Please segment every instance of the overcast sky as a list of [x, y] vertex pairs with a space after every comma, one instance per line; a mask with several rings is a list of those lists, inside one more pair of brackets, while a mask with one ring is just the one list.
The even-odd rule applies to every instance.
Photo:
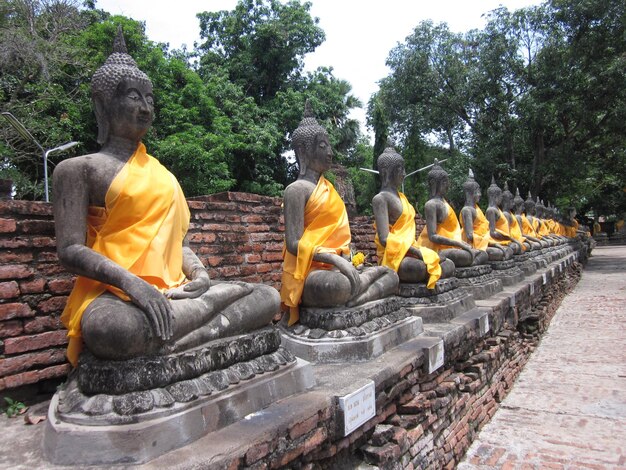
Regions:
[[[445, 21], [453, 31], [463, 32], [484, 26], [484, 14], [502, 5], [511, 10], [542, 3], [538, 0], [316, 0], [312, 0], [311, 15], [320, 19], [319, 24], [326, 34], [326, 41], [313, 53], [306, 56], [306, 70], [313, 70], [319, 66], [333, 66], [335, 76], [351, 83], [354, 95], [359, 98], [365, 107], [370, 97], [378, 88], [377, 82], [389, 73], [385, 63], [389, 52], [396, 44], [403, 41], [420, 21], [431, 19], [436, 23]], [[169, 43], [171, 48], [178, 48], [185, 43], [192, 50], [194, 42], [199, 40], [199, 24], [195, 14], [202, 11], [232, 10], [236, 4], [236, 0], [177, 0], [172, 3], [152, 0], [97, 0], [97, 7], [114, 14], [121, 14], [146, 23], [147, 36], [154, 41]], [[354, 112], [353, 117], [364, 122], [365, 109]]]

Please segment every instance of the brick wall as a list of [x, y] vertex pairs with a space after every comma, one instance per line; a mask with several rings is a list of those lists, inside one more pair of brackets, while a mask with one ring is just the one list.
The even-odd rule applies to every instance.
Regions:
[[[456, 349], [453, 359], [447, 358], [445, 366], [430, 374], [424, 371], [424, 357], [417, 354], [409, 364], [397, 365], [395, 373], [376, 384], [376, 416], [346, 437], [341, 437], [336, 409], [324, 408], [309, 416], [303, 414], [285, 426], [278, 425], [269, 436], [215, 460], [216, 468], [231, 468], [325, 470], [340, 468], [355, 468], [364, 462], [382, 470], [415, 469], [453, 469], [460, 462], [481, 428], [491, 419], [536, 347], [565, 295], [574, 287], [580, 278], [582, 265], [575, 263], [553, 277], [530, 297], [531, 310], [524, 320], [516, 324], [501, 321], [516, 315], [494, 310], [490, 316], [490, 324], [501, 324], [501, 329], [492, 331], [489, 336], [481, 338], [476, 330], [466, 331], [463, 340], [466, 347]], [[500, 321], [492, 321], [494, 315], [501, 317]]]
[[[0, 391], [65, 376], [69, 370], [64, 354], [67, 342], [66, 333], [60, 322], [60, 316], [73, 283], [73, 277], [60, 266], [57, 259], [51, 203], [6, 200], [0, 202]], [[281, 205], [283, 199], [251, 194], [227, 192], [189, 199], [191, 213], [190, 244], [208, 269], [212, 279], [235, 280], [264, 283], [279, 288], [281, 275], [284, 228]], [[368, 261], [376, 262], [372, 217], [355, 217], [351, 224], [355, 249], [368, 254]], [[423, 225], [418, 217], [418, 231]]]

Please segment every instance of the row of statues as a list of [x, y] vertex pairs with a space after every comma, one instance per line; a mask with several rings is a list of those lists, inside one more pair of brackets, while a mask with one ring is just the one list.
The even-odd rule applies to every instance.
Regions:
[[54, 173], [54, 209], [59, 259], [68, 270], [79, 275], [62, 317], [69, 335], [68, 359], [75, 366], [83, 346], [100, 359], [117, 360], [189, 350], [215, 339], [250, 332], [269, 324], [282, 303], [289, 308], [289, 325], [298, 321], [299, 307], [353, 307], [396, 294], [399, 283], [425, 283], [432, 289], [439, 279], [454, 276], [455, 269], [509, 259], [523, 251], [539, 249], [576, 234], [575, 219], [569, 227], [555, 222], [550, 208], [521, 197], [502, 190], [493, 182], [488, 189], [489, 205], [485, 214], [477, 204], [482, 192], [471, 173], [463, 186], [466, 200], [459, 219], [445, 197], [449, 184], [448, 173], [436, 162], [427, 177], [431, 196], [424, 207], [425, 228], [417, 237], [414, 209], [399, 189], [406, 173], [403, 157], [388, 147], [378, 159], [382, 186], [372, 203], [375, 219], [378, 266], [357, 270], [349, 260], [351, 235], [345, 205], [323, 173], [329, 169], [333, 154], [326, 130], [317, 123], [308, 104], [299, 127], [293, 132], [293, 146], [299, 167], [299, 177], [284, 192], [285, 239], [284, 268], [280, 297], [272, 287], [238, 282], [216, 282], [210, 279], [207, 271], [189, 246], [186, 236], [190, 214], [180, 186], [173, 175], [148, 153], [141, 141], [155, 117], [152, 83], [126, 52], [122, 36], [118, 35], [113, 53], [92, 78], [92, 93], [102, 147], [99, 152], [60, 162]]

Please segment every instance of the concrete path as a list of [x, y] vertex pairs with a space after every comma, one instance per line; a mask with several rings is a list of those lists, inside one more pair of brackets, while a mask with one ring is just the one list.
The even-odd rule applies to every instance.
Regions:
[[483, 429], [468, 451], [465, 460], [456, 467], [460, 470], [483, 469], [626, 469], [626, 246], [596, 247], [576, 289], [564, 299], [542, 341], [492, 420]]

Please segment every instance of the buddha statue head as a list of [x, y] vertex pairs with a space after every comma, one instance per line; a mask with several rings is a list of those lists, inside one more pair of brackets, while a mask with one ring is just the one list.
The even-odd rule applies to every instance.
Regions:
[[435, 159], [433, 166], [429, 172], [427, 176], [428, 184], [429, 185], [430, 197], [440, 196], [443, 197], [447, 192], [449, 185], [449, 179], [448, 174], [440, 165], [438, 159]]
[[303, 117], [298, 126], [294, 131], [292, 135], [292, 146], [295, 154], [299, 169], [299, 174], [301, 177], [306, 175], [308, 168], [314, 168], [321, 173], [329, 168], [331, 163], [333, 155], [329, 140], [328, 134], [324, 128], [319, 124], [315, 118], [309, 101], [307, 99], [305, 106]]
[[524, 206], [526, 215], [529, 215], [534, 216], [535, 214], [535, 203], [533, 199], [532, 198], [531, 192], [529, 190], [527, 198], [524, 203]]
[[112, 53], [101, 67], [95, 72], [91, 82], [91, 94], [96, 116], [98, 128], [98, 143], [104, 144], [111, 134], [140, 140], [150, 127], [154, 116], [152, 88], [152, 84], [147, 75], [139, 69], [135, 61], [127, 52], [126, 46], [120, 25], [115, 39]]
[[403, 157], [392, 147], [388, 146], [378, 158], [377, 161], [377, 167], [380, 173], [381, 182], [383, 187], [388, 186], [395, 188], [398, 188], [403, 182], [405, 175], [405, 165]]
[[491, 185], [487, 188], [487, 193], [489, 201], [489, 205], [499, 207], [502, 203], [502, 191], [500, 187], [496, 184], [494, 175], [492, 177]]
[[481, 194], [480, 186], [475, 180], [473, 171], [469, 168], [468, 176], [467, 180], [462, 185], [465, 195], [466, 205], [469, 205], [471, 202], [471, 206], [475, 205], [480, 200]]
[[577, 214], [576, 208], [572, 206], [568, 207], [567, 206], [566, 211], [567, 217], [569, 221], [573, 221], [575, 218]]
[[513, 207], [513, 199], [514, 197], [508, 187], [508, 182], [505, 181], [504, 186], [502, 193], [502, 209], [507, 212], [511, 211]]
[[544, 214], [544, 211], [545, 207], [542, 200], [541, 201], [537, 195], [535, 206], [535, 210], [537, 217], [542, 218], [543, 218]]
[[516, 188], [516, 192], [513, 201], [515, 212], [517, 215], [521, 215], [524, 209], [524, 200], [521, 196], [520, 193], [519, 188]]

